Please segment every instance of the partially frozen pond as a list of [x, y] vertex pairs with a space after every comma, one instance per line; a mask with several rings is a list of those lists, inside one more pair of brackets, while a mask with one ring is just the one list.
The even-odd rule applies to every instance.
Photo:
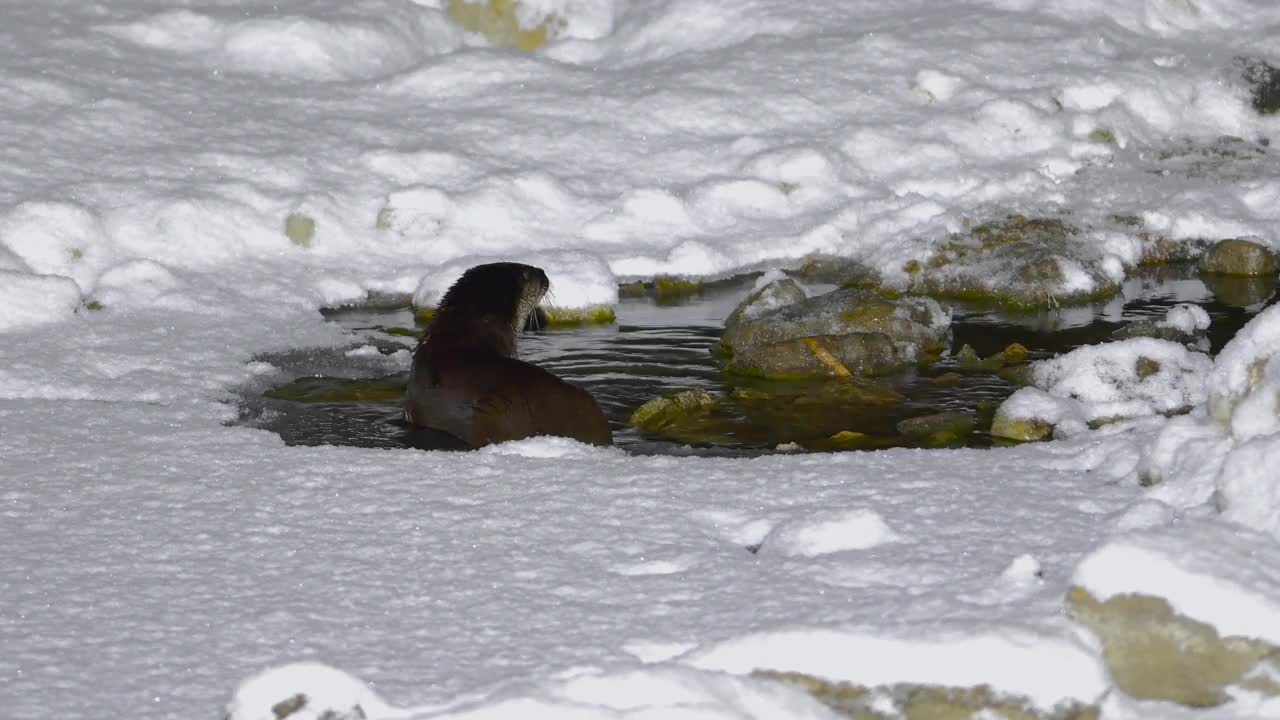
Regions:
[[[880, 405], [810, 402], [821, 390], [796, 384], [751, 384], [728, 389], [710, 354], [725, 318], [751, 287], [750, 279], [721, 283], [685, 303], [661, 306], [648, 297], [621, 300], [615, 326], [526, 332], [520, 338], [520, 356], [592, 391], [614, 427], [616, 445], [640, 454], [754, 455], [771, 452], [781, 443], [796, 442], [807, 447], [823, 447], [823, 440], [845, 430], [867, 436], [863, 447], [914, 446], [923, 442], [901, 434], [896, 427], [902, 420], [951, 411], [974, 416], [977, 428], [963, 444], [980, 447], [993, 443], [987, 431], [994, 408], [1017, 388], [1009, 374], [964, 367], [955, 355], [967, 344], [985, 358], [1016, 342], [1028, 348], [1033, 359], [1049, 357], [1083, 345], [1104, 342], [1119, 326], [1137, 319], [1161, 317], [1172, 305], [1189, 302], [1202, 306], [1212, 318], [1207, 348], [1215, 354], [1248, 319], [1274, 301], [1275, 279], [1201, 277], [1190, 266], [1167, 266], [1143, 270], [1125, 284], [1120, 295], [1104, 303], [1022, 316], [953, 304], [952, 354], [936, 365], [865, 383], [870, 392], [891, 391], [903, 396], [897, 401]], [[241, 422], [278, 433], [288, 444], [440, 448], [459, 447], [446, 437], [409, 430], [401, 420], [400, 403], [407, 377], [408, 353], [415, 340], [396, 329], [414, 328], [413, 314], [406, 303], [392, 302], [326, 311], [326, 316], [352, 334], [352, 345], [342, 348], [304, 349], [257, 358], [277, 368], [259, 384], [242, 389]], [[737, 389], [767, 394], [790, 409], [778, 413], [779, 403], [730, 402], [723, 421], [725, 431], [699, 448], [644, 434], [626, 424], [633, 410], [652, 398], [692, 389], [716, 392]]]

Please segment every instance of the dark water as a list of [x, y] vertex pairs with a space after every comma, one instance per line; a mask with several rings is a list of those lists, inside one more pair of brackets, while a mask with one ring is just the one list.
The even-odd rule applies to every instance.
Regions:
[[[969, 447], [992, 444], [982, 419], [1017, 387], [995, 372], [964, 371], [953, 358], [929, 368], [873, 381], [869, 385], [899, 392], [906, 398], [889, 406], [812, 405], [800, 415], [770, 412], [776, 405], [729, 404], [724, 430], [713, 446], [693, 448], [665, 439], [644, 435], [626, 425], [631, 412], [652, 398], [690, 389], [728, 391], [710, 355], [724, 319], [751, 287], [751, 279], [723, 284], [684, 304], [659, 306], [649, 298], [623, 299], [617, 309], [618, 323], [609, 327], [525, 332], [520, 339], [520, 356], [592, 391], [612, 423], [617, 445], [632, 452], [648, 454], [751, 455], [769, 452], [779, 443], [794, 440], [806, 445], [843, 430], [865, 433], [880, 446], [914, 444], [893, 428], [902, 419], [954, 410], [979, 417], [978, 430], [968, 438]], [[327, 317], [352, 333], [352, 346], [340, 349], [304, 350], [261, 356], [292, 382], [265, 395], [266, 387], [245, 387], [241, 404], [241, 422], [279, 433], [287, 443], [302, 445], [338, 444], [371, 447], [457, 448], [459, 444], [442, 434], [408, 430], [401, 420], [399, 403], [408, 373], [391, 371], [397, 364], [375, 356], [347, 356], [350, 348], [372, 343], [383, 355], [412, 348], [413, 339], [386, 334], [386, 328], [413, 328], [413, 317], [407, 307], [375, 303], [364, 307], [325, 312]], [[1215, 354], [1249, 318], [1274, 301], [1275, 281], [1199, 279], [1193, 269], [1175, 266], [1148, 270], [1127, 282], [1120, 295], [1105, 303], [1020, 316], [961, 306], [953, 307], [953, 353], [966, 343], [985, 358], [1016, 342], [1026, 346], [1035, 360], [1106, 340], [1119, 327], [1138, 318], [1160, 318], [1173, 305], [1189, 301], [1207, 309], [1213, 321], [1207, 343]], [[793, 386], [763, 388], [771, 393], [791, 393], [800, 402], [808, 388]]]

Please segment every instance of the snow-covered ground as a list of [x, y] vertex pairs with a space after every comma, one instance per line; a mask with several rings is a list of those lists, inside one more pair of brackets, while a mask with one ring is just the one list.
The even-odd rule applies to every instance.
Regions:
[[[438, 290], [442, 275], [486, 258], [546, 259], [558, 302], [604, 302], [617, 281], [674, 272], [709, 277], [792, 265], [809, 252], [851, 256], [894, 281], [949, 233], [1005, 213], [1071, 213], [1085, 243], [1121, 275], [1144, 253], [1141, 237], [1105, 223], [1109, 215], [1137, 215], [1146, 230], [1175, 242], [1247, 236], [1279, 249], [1280, 166], [1260, 140], [1275, 140], [1280, 121], [1252, 110], [1234, 56], [1275, 57], [1280, 5], [1264, 0], [1028, 0], [863, 2], [844, 0], [540, 0], [566, 21], [559, 37], [535, 55], [492, 49], [458, 30], [433, 0], [0, 2], [0, 671], [0, 718], [212, 716], [256, 672], [298, 661], [319, 661], [367, 682], [388, 706], [422, 716], [829, 717], [800, 693], [745, 675], [757, 667], [864, 683], [989, 684], [1047, 707], [1067, 698], [1094, 703], [1109, 687], [1096, 642], [1064, 616], [1064, 595], [1074, 581], [1097, 593], [1152, 592], [1204, 623], [1278, 642], [1280, 544], [1279, 310], [1264, 316], [1212, 366], [1185, 365], [1197, 411], [1172, 421], [1157, 415], [1047, 444], [992, 451], [904, 451], [731, 460], [648, 458], [541, 439], [464, 454], [288, 447], [268, 432], [231, 426], [233, 388], [276, 371], [252, 357], [270, 350], [349, 343], [316, 309], [382, 291]], [[343, 694], [346, 674], [305, 665], [245, 687], [236, 717], [269, 717], [280, 687]], [[1197, 716], [1110, 696], [1105, 717]], [[1280, 717], [1280, 707], [1244, 698], [1204, 717]], [[1249, 149], [1199, 153], [1228, 134]]]

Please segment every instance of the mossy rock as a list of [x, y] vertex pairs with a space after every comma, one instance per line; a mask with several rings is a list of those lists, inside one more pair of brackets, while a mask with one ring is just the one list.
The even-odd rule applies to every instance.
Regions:
[[1032, 419], [1023, 419], [1010, 417], [997, 410], [991, 424], [990, 434], [994, 437], [1017, 442], [1030, 442], [1043, 440], [1049, 438], [1053, 431], [1053, 426], [1043, 421]]
[[449, 0], [448, 15], [465, 30], [481, 34], [496, 46], [530, 51], [542, 48], [563, 23], [555, 18], [549, 18], [534, 27], [522, 27], [518, 18], [520, 0], [482, 0], [478, 3], [465, 0]]
[[1219, 242], [1205, 255], [1200, 264], [1201, 271], [1205, 273], [1252, 277], [1275, 277], [1277, 270], [1276, 256], [1269, 248], [1254, 242], [1242, 239], [1228, 239]]
[[1162, 700], [1193, 707], [1214, 707], [1228, 700], [1228, 687], [1239, 686], [1271, 696], [1280, 696], [1280, 685], [1267, 680], [1267, 673], [1254, 671], [1280, 662], [1280, 649], [1257, 639], [1241, 637], [1221, 637], [1212, 626], [1176, 613], [1165, 598], [1138, 594], [1115, 595], [1102, 603], [1083, 588], [1073, 587], [1067, 595], [1067, 604], [1074, 618], [1092, 631], [1102, 641], [1104, 658], [1116, 686], [1132, 697], [1149, 700]]
[[972, 371], [987, 371], [994, 372], [1011, 365], [1022, 365], [1029, 361], [1030, 354], [1026, 347], [1018, 343], [1012, 343], [1003, 350], [985, 358], [981, 358], [973, 348], [966, 343], [956, 354], [956, 361], [962, 369]]
[[1097, 720], [1100, 710], [1096, 706], [1067, 701], [1048, 711], [1040, 710], [1027, 698], [997, 692], [987, 685], [968, 687], [954, 687], [906, 683], [872, 688], [846, 682], [834, 682], [802, 673], [756, 670], [752, 677], [776, 681], [801, 689], [841, 716], [858, 720], [972, 720], [976, 718], [995, 720]]
[[350, 379], [326, 377], [302, 377], [282, 386], [268, 390], [263, 394], [268, 398], [306, 403], [353, 403], [358, 402], [381, 403], [402, 403], [406, 389], [406, 382], [403, 376], [390, 376], [377, 379]]
[[726, 431], [727, 421], [715, 414], [723, 402], [721, 397], [702, 390], [690, 390], [650, 400], [634, 411], [628, 421], [630, 425], [641, 431], [693, 446], [733, 445], [736, 439]]
[[725, 373], [777, 379], [794, 379], [886, 374], [939, 356], [949, 342], [949, 320], [945, 311], [934, 301], [923, 298], [888, 299], [873, 291], [857, 288], [841, 288], [826, 294], [756, 310], [769, 286], [749, 296], [730, 316], [715, 352]]
[[[1116, 293], [1120, 286], [1102, 270], [1102, 257], [1078, 243], [1079, 228], [1059, 218], [1010, 215], [1002, 220], [981, 223], [965, 233], [954, 235], [926, 260], [920, 272], [909, 276], [909, 290], [913, 293], [995, 307], [1015, 312], [1035, 312], [1060, 306], [1082, 304], [1106, 298]], [[1089, 277], [1094, 287], [1090, 290], [1076, 290], [1075, 284], [1081, 276]]]
[[896, 428], [903, 436], [916, 440], [927, 446], [940, 447], [964, 444], [977, 427], [974, 417], [966, 413], [951, 411], [912, 418], [898, 422]]

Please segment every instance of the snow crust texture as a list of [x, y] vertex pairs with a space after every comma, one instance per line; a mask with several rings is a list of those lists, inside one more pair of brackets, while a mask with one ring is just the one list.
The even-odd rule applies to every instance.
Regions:
[[[450, 22], [444, 0], [6, 2], [0, 17], [0, 529], [0, 718], [206, 718], [225, 705], [232, 718], [529, 717], [832, 718], [832, 712], [798, 690], [748, 676], [753, 669], [803, 671], [863, 683], [984, 683], [1046, 709], [1063, 700], [1102, 704], [1103, 717], [1280, 718], [1275, 702], [1246, 696], [1208, 712], [1144, 705], [1111, 693], [1099, 649], [1063, 616], [1063, 598], [1074, 583], [1098, 595], [1149, 592], [1222, 631], [1276, 640], [1280, 527], [1280, 308], [1261, 312], [1216, 359], [1144, 338], [1079, 350], [1036, 369], [1040, 390], [1015, 396], [1062, 428], [1060, 442], [988, 451], [902, 451], [732, 459], [638, 457], [547, 439], [461, 454], [284, 445], [277, 436], [232, 424], [236, 397], [288, 379], [262, 353], [332, 351], [370, 375], [404, 371], [410, 358], [343, 334], [316, 311], [381, 293], [412, 295], [426, 306], [466, 267], [493, 259], [528, 261], [549, 271], [555, 305], [583, 307], [616, 303], [618, 282], [666, 274], [704, 278], [793, 267], [816, 253], [862, 264], [894, 288], [955, 235], [1010, 214], [1071, 219], [1071, 257], [1094, 258], [1109, 283], [1152, 255], [1189, 253], [1204, 241], [1245, 236], [1280, 250], [1276, 119], [1253, 109], [1237, 56], [1274, 63], [1280, 4], [1243, 0], [1065, 0], [871, 1], [522, 0], [523, 24], [557, 19], [553, 40], [537, 54], [497, 49]], [[1205, 318], [1186, 308], [1165, 319], [1172, 327], [1202, 329]], [[1064, 282], [1087, 289], [1088, 272], [1064, 264]]]

